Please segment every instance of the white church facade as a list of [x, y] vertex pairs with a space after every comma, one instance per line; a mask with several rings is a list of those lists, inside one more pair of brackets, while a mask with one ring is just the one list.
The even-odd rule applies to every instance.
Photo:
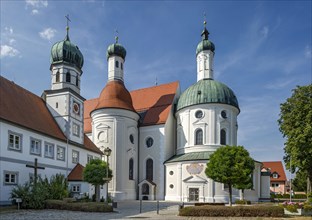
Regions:
[[[224, 145], [237, 145], [237, 132], [238, 126], [237, 117], [240, 111], [237, 99], [234, 93], [229, 87], [214, 79], [213, 64], [215, 46], [208, 38], [209, 34], [205, 26], [196, 50], [197, 72], [197, 82], [181, 93], [178, 81], [128, 92], [124, 78], [126, 71], [126, 50], [117, 40], [107, 48], [108, 80], [98, 97], [86, 101], [80, 94], [80, 89], [83, 61], [83, 56], [79, 49], [71, 43], [67, 34], [65, 39], [53, 45], [51, 52], [51, 89], [44, 92], [42, 98], [36, 97], [52, 123], [57, 128], [53, 129], [43, 118], [41, 124], [48, 131], [38, 133], [44, 136], [40, 138], [35, 135], [37, 131], [32, 126], [33, 121], [22, 124], [13, 120], [17, 114], [22, 114], [22, 110], [16, 112], [12, 111], [18, 106], [11, 105], [6, 109], [0, 106], [1, 146], [1, 188], [7, 187], [7, 190], [2, 190], [0, 201], [5, 201], [8, 197], [8, 188], [15, 184], [6, 184], [6, 171], [18, 174], [19, 184], [28, 179], [22, 175], [25, 164], [33, 160], [36, 155], [31, 154], [31, 144], [23, 142], [23, 150], [18, 151], [18, 156], [25, 159], [16, 159], [16, 151], [10, 150], [11, 138], [10, 133], [21, 135], [19, 140], [36, 139], [41, 140], [41, 152], [39, 160], [46, 169], [39, 172], [48, 173], [49, 165], [54, 166], [50, 173], [64, 172], [72, 184], [79, 184], [81, 193], [92, 193], [87, 184], [82, 182], [82, 169], [91, 158], [101, 158], [103, 150], [108, 147], [112, 150], [108, 162], [114, 174], [108, 186], [109, 195], [116, 201], [140, 199], [153, 200], [208, 202], [228, 202], [228, 187], [206, 177], [205, 170], [209, 157], [215, 150]], [[253, 176], [253, 189], [245, 191], [245, 198], [252, 201], [270, 197], [268, 173], [261, 172], [262, 164], [256, 161]], [[54, 161], [44, 156], [45, 143], [53, 143]], [[66, 151], [67, 158], [63, 161], [57, 161], [59, 145]], [[75, 164], [67, 159], [76, 155], [82, 160]], [[234, 189], [233, 196], [235, 200], [240, 198], [240, 192]], [[16, 162], [20, 168], [8, 170]], [[50, 133], [49, 129], [56, 130], [59, 137]], [[1, 78], [1, 80], [9, 84], [8, 80]], [[11, 108], [10, 113], [4, 113]]]

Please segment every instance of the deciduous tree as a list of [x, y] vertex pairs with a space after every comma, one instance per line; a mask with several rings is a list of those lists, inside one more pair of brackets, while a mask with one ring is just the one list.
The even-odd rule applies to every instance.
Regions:
[[280, 104], [280, 117], [278, 121], [279, 126], [281, 132], [286, 139], [284, 150], [285, 154], [284, 158], [285, 166], [293, 172], [297, 169], [300, 172], [306, 172], [307, 176], [307, 187], [308, 193], [311, 192], [312, 174], [312, 84], [307, 86], [297, 86], [297, 88], [293, 90], [292, 96], [285, 101], [287, 102]]
[[208, 177], [218, 182], [228, 185], [229, 189], [229, 204], [232, 205], [232, 188], [233, 186], [246, 183], [248, 179], [252, 175], [254, 168], [254, 163], [253, 159], [249, 156], [249, 152], [242, 146], [224, 146], [216, 150], [210, 157], [205, 172]]
[[83, 180], [95, 186], [95, 190], [96, 200], [98, 202], [100, 201], [99, 194], [99, 186], [105, 184], [103, 183], [108, 183], [108, 180], [104, 179], [108, 176], [109, 178], [113, 177], [112, 176], [112, 172], [109, 168], [108, 171], [108, 175], [107, 174], [107, 163], [99, 159], [93, 159], [87, 164], [83, 171]]

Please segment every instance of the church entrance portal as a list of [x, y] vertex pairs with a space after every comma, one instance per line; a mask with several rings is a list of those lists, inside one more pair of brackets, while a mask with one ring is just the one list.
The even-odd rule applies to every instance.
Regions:
[[199, 201], [199, 188], [189, 188], [189, 201]]

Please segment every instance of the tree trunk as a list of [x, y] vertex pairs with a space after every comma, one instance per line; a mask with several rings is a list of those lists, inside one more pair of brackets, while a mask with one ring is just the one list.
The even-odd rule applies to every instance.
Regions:
[[229, 185], [229, 205], [232, 206], [232, 185], [231, 184], [227, 184]]
[[312, 174], [310, 177], [308, 174], [307, 181], [307, 194], [308, 196], [311, 192], [312, 194]]
[[242, 200], [244, 200], [244, 189], [242, 189]]
[[95, 196], [96, 200], [95, 198], [96, 202], [100, 202], [100, 185], [95, 185]]

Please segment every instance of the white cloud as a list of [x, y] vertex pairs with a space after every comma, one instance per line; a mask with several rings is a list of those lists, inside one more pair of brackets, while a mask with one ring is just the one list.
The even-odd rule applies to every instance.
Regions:
[[50, 28], [47, 28], [41, 32], [39, 32], [40, 37], [44, 39], [50, 40], [54, 37], [56, 32], [58, 32], [54, 29]]
[[26, 4], [26, 6], [31, 6], [35, 8], [46, 7], [48, 6], [48, 1], [46, 0], [25, 0]]
[[34, 15], [38, 14], [39, 12], [38, 8], [46, 8], [48, 5], [48, 1], [46, 0], [25, 0], [26, 4], [26, 10], [29, 7], [33, 8], [32, 9], [31, 14]]
[[11, 27], [5, 27], [5, 31], [10, 34], [13, 34], [13, 28]]
[[20, 52], [16, 49], [8, 45], [1, 45], [1, 50], [0, 57], [12, 57], [17, 56]]
[[9, 44], [11, 45], [15, 43], [16, 41], [16, 40], [12, 38], [13, 39], [9, 39]]
[[36, 9], [33, 9], [32, 12], [33, 15], [38, 14], [40, 12]]

